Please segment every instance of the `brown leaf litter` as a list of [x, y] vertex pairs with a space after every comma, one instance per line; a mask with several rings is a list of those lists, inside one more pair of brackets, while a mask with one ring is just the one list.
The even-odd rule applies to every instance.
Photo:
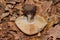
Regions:
[[[60, 0], [0, 0], [0, 40], [60, 40]], [[30, 29], [31, 32], [29, 33], [34, 33], [34, 34], [31, 35], [25, 34], [30, 31], [27, 31]], [[34, 25], [30, 24], [35, 20], [36, 20], [35, 23], [35, 25], [33, 22]], [[45, 21], [45, 22], [42, 22], [42, 19], [43, 18]], [[45, 25], [44, 23], [46, 22], [48, 24]], [[33, 29], [33, 28], [36, 29], [35, 31]], [[20, 17], [24, 16], [23, 17], [23, 18]], [[36, 17], [36, 16], [40, 16], [38, 17]], [[39, 17], [43, 17], [41, 18], [39, 18]], [[43, 27], [41, 27], [42, 24]], [[25, 30], [22, 30], [23, 28]], [[26, 19], [27, 21], [24, 20]], [[19, 24], [22, 23], [24, 24]], [[41, 30], [39, 29], [42, 28]], [[38, 32], [36, 31], [37, 30], [38, 30]], [[35, 33], [34, 32], [37, 32], [37, 33]], [[21, 19], [21, 23], [20, 21]], [[19, 23], [16, 23], [17, 22]], [[26, 23], [27, 22], [27, 25]], [[22, 29], [21, 28], [22, 26]], [[28, 29], [25, 29], [26, 28]]]

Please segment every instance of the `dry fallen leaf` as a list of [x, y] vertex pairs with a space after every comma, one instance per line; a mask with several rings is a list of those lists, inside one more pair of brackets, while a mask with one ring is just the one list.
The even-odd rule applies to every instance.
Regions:
[[53, 40], [56, 40], [56, 38], [60, 38], [60, 25], [56, 25], [55, 27], [50, 28], [48, 32], [46, 33], [50, 34], [48, 35], [53, 37]]
[[44, 1], [39, 4], [36, 4], [37, 8], [37, 14], [45, 16], [47, 11], [50, 7], [52, 5], [52, 1], [46, 2], [48, 1]]
[[17, 18], [15, 22], [19, 29], [22, 29], [20, 30], [29, 35], [35, 34], [39, 32], [45, 27], [47, 23], [43, 17], [37, 15], [33, 18], [35, 19], [31, 21], [31, 22], [27, 20], [27, 18], [23, 16]]

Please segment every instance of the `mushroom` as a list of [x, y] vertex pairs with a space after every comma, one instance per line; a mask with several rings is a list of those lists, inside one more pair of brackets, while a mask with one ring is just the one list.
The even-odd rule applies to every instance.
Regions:
[[15, 22], [17, 26], [20, 30], [26, 34], [31, 35], [35, 34], [43, 30], [43, 29], [46, 25], [47, 24], [46, 20], [42, 17], [38, 15], [35, 15], [33, 20], [30, 20], [30, 16], [29, 14], [28, 19], [27, 21], [27, 17], [23, 16], [18, 17]]
[[38, 15], [36, 15], [36, 6], [32, 4], [25, 4], [23, 7], [23, 14], [24, 12], [23, 16], [17, 18], [15, 22], [19, 29], [23, 32], [29, 35], [31, 35], [35, 34], [39, 32], [45, 27], [47, 23], [45, 19], [42, 17]]

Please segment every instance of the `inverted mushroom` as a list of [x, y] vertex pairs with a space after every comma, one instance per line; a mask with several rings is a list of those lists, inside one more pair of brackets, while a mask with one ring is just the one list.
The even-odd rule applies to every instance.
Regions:
[[30, 21], [26, 19], [28, 18], [27, 17], [23, 16], [17, 18], [15, 22], [19, 29], [26, 34], [31, 35], [35, 34], [41, 31], [42, 31], [42, 30], [46, 25], [47, 24], [46, 20], [42, 17], [38, 15], [35, 15], [34, 19]]

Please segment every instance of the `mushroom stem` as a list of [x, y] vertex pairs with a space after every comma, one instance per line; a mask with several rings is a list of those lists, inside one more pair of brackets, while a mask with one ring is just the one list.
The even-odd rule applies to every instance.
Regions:
[[28, 21], [31, 22], [31, 15], [28, 15]]

